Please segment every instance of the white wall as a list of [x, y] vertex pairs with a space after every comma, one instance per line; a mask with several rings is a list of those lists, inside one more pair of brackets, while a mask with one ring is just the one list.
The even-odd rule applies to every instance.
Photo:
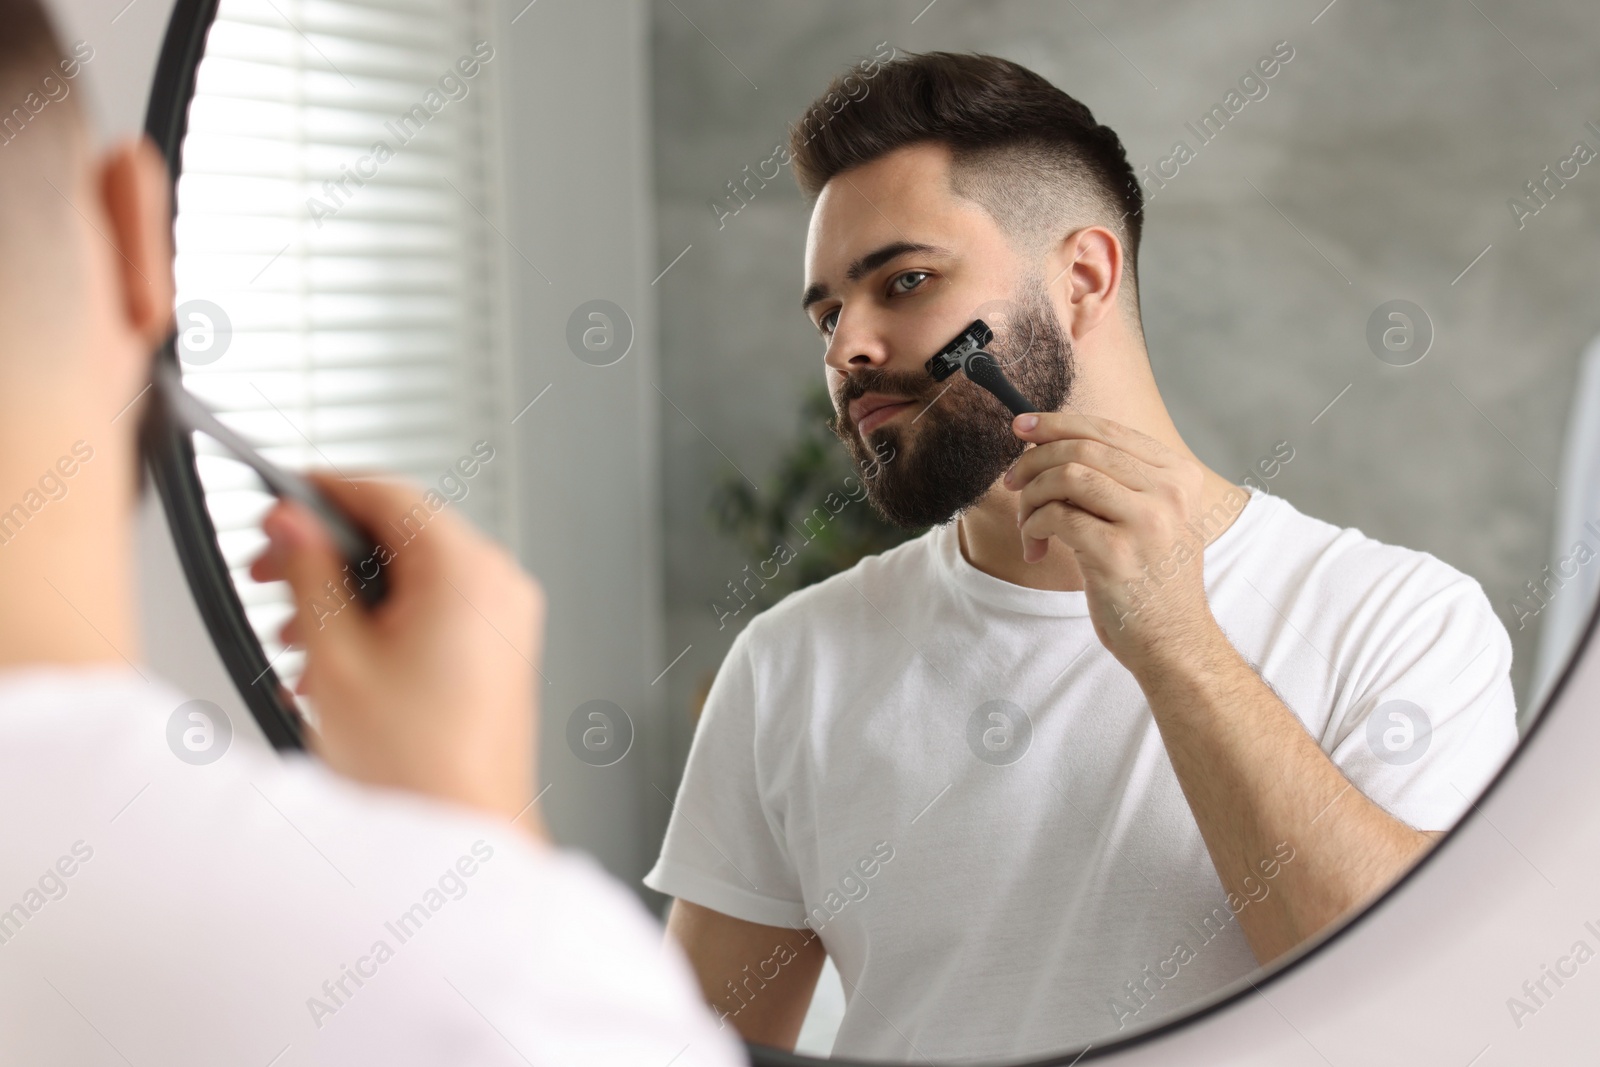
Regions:
[[68, 43], [83, 40], [94, 48], [94, 55], [77, 85], [87, 89], [93, 114], [105, 136], [136, 132], [142, 129], [147, 98], [166, 24], [173, 6], [172, 0], [135, 0], [129, 7], [126, 0], [54, 0], [51, 4], [59, 33]]
[[[612, 872], [635, 885], [650, 863], [645, 832], [666, 802], [650, 783], [672, 796], [663, 743], [665, 683], [650, 684], [680, 649], [663, 650], [656, 448], [657, 426], [654, 233], [648, 141], [648, 15], [641, 0], [586, 0], [582, 3], [504, 0], [497, 21], [508, 150], [506, 185], [514, 344], [520, 375], [515, 412], [547, 386], [551, 388], [516, 424], [524, 491], [520, 525], [524, 561], [543, 584], [549, 597], [542, 763], [546, 813], [558, 839], [592, 850]], [[578, 706], [592, 699], [611, 700], [626, 710], [637, 727], [633, 750], [616, 766], [595, 769], [574, 758], [566, 743], [567, 719]], [[598, 367], [581, 362], [567, 347], [567, 321], [579, 304], [604, 298], [624, 308], [636, 333], [631, 351], [614, 366]]]

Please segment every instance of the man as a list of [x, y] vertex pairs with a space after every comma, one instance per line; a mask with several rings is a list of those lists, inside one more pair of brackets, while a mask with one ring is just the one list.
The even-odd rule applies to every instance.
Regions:
[[[309, 654], [304, 684], [319, 713], [318, 763], [219, 745], [220, 709], [191, 703], [139, 664], [131, 564], [139, 459], [135, 441], [155, 349], [172, 328], [170, 181], [148, 141], [92, 152], [76, 95], [62, 91], [69, 64], [36, 0], [0, 0], [0, 111], [25, 110], [0, 147], [0, 650], [0, 1026], [7, 1063], [129, 1064], [702, 1064], [731, 1067], [741, 1052], [696, 998], [691, 973], [635, 900], [585, 859], [553, 849], [532, 806], [535, 695], [529, 662], [540, 655], [544, 609], [539, 588], [507, 555], [445, 511], [394, 559], [391, 597], [378, 612], [343, 611], [319, 628], [308, 609], [291, 626]], [[304, 606], [341, 574], [329, 538], [305, 510], [281, 507], [268, 518], [273, 548], [255, 568], [259, 579], [287, 578]], [[390, 483], [324, 480], [325, 490], [371, 529], [404, 515], [421, 494]]]
[[[1230, 483], [1191, 454], [1168, 415], [1151, 372], [1140, 324], [1136, 266], [1143, 202], [1119, 139], [1081, 104], [1014, 62], [938, 52], [886, 63], [867, 94], [789, 150], [802, 191], [816, 198], [806, 247], [804, 309], [822, 337], [840, 438], [858, 462], [892, 454], [866, 484], [885, 517], [928, 533], [784, 600], [739, 633], [707, 700], [661, 857], [646, 883], [677, 898], [669, 921], [713, 1006], [751, 1040], [792, 1047], [825, 955], [837, 964], [848, 999], [834, 1054], [904, 1060], [1038, 1056], [1140, 1027], [1217, 991], [1300, 944], [1383, 889], [1455, 821], [1515, 744], [1509, 641], [1477, 583], [1436, 559], [1312, 519], [1278, 498]], [[1015, 417], [963, 376], [934, 383], [923, 364], [977, 317], [999, 324], [993, 352], [1042, 415]]]

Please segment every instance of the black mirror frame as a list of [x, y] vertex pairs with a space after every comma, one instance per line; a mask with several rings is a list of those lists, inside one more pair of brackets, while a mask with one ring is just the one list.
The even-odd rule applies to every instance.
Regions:
[[[210, 635], [236, 687], [269, 741], [279, 750], [304, 749], [305, 728], [297, 710], [284, 699], [282, 687], [250, 625], [222, 557], [199, 478], [192, 440], [162, 415], [153, 403], [141, 431], [146, 457], [174, 537], [185, 574]], [[165, 157], [172, 177], [174, 202], [196, 73], [219, 0], [177, 0], [165, 37], [147, 111], [146, 130]], [[1446, 846], [1473, 815], [1467, 814], [1410, 869], [1368, 905], [1336, 927], [1275, 962], [1271, 971], [1161, 1024], [1121, 1038], [1035, 1060], [995, 1061], [1008, 1067], [1065, 1067], [1109, 1058], [1220, 1012], [1281, 978], [1348, 933], [1390, 901]], [[1474, 808], [1500, 786], [1569, 684], [1595, 633], [1600, 610], [1597, 602], [1557, 679], [1511, 755], [1473, 804]], [[748, 1044], [753, 1067], [877, 1067], [878, 1062], [823, 1059]], [[175, 341], [170, 341], [156, 358], [177, 361]]]
[[[192, 438], [165, 415], [156, 390], [140, 431], [143, 452], [161, 500], [190, 589], [216, 649], [244, 702], [272, 746], [279, 751], [305, 748], [305, 727], [297, 709], [290, 703], [247, 617], [220, 550], [199, 477]], [[181, 154], [198, 67], [219, 0], [177, 0], [165, 37], [148, 105], [145, 129], [165, 158], [170, 173], [175, 224], [177, 183], [181, 172]], [[175, 336], [157, 354], [156, 359], [177, 363]]]

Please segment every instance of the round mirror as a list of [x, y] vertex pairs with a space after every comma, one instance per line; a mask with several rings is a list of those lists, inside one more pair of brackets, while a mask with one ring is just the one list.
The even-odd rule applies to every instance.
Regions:
[[[550, 593], [550, 643], [542, 662], [541, 808], [558, 839], [594, 854], [670, 925], [717, 1016], [751, 1042], [756, 1062], [1088, 1062], [1260, 983], [1360, 914], [1470, 811], [1535, 717], [1595, 607], [1600, 539], [1600, 319], [1582, 296], [1600, 257], [1580, 222], [1599, 194], [1600, 129], [1580, 108], [1588, 12], [1573, 2], [1525, 25], [1496, 10], [1334, 5], [1290, 15], [1257, 7], [964, 5], [459, 4], [433, 0], [180, 1], [150, 118], [177, 176], [178, 360], [187, 388], [282, 467], [404, 474], [511, 546]], [[249, 471], [199, 434], [152, 440], [154, 468], [201, 609], [240, 691], [274, 744], [297, 747], [315, 711], [294, 704], [299, 654], [277, 636], [294, 605], [246, 575], [270, 497]]]

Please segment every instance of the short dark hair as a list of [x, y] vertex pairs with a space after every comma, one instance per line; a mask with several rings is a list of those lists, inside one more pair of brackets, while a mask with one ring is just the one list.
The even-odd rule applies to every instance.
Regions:
[[[894, 57], [869, 75], [855, 68], [839, 76], [791, 128], [789, 149], [797, 182], [807, 198], [815, 198], [831, 178], [906, 146], [934, 142], [951, 148], [953, 191], [983, 205], [1003, 228], [1026, 247], [1061, 235], [1056, 226], [1064, 217], [1104, 224], [1117, 233], [1125, 248], [1127, 273], [1136, 293], [1138, 249], [1142, 231], [1143, 197], [1119, 136], [1110, 128], [1097, 123], [1089, 108], [1036, 73], [1012, 61], [989, 55], [932, 52]], [[839, 107], [823, 107], [830, 98], [845, 102]]]
[[[63, 48], [42, 0], [0, 0], [0, 250], [12, 251], [13, 246], [35, 248], [35, 267], [22, 273], [31, 278], [44, 254], [36, 238], [69, 210], [58, 190], [69, 177], [81, 123], [77, 99], [71, 92], [69, 71], [77, 70]], [[7, 272], [8, 285], [16, 282]]]
[[[74, 309], [82, 278], [78, 242], [67, 239], [76, 217], [70, 201], [87, 146], [85, 123], [65, 71], [71, 68], [44, 5], [50, 0], [0, 0], [0, 316], [9, 324], [18, 316], [56, 315]], [[8, 352], [0, 374], [27, 373]]]
[[[79, 105], [71, 97], [70, 80], [76, 75], [80, 64], [67, 57], [44, 5], [45, 0], [0, 0], [0, 160], [23, 152], [12, 145], [33, 127], [43, 124], [61, 130], [76, 126], [76, 122], [53, 122], [55, 114], [66, 111], [76, 120]], [[35, 135], [26, 138], [30, 143], [52, 139]], [[48, 107], [51, 119], [41, 123]]]
[[20, 101], [20, 94], [47, 75], [55, 72], [55, 64], [62, 58], [63, 50], [50, 19], [40, 0], [0, 0], [0, 88], [6, 95], [0, 98], [0, 114], [8, 115]]

